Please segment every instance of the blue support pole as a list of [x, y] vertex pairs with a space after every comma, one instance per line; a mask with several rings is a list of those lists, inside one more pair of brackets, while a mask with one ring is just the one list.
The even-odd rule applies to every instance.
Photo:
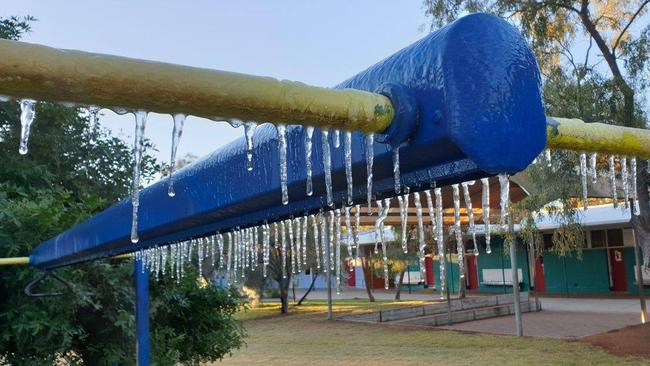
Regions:
[[135, 270], [136, 302], [136, 354], [138, 366], [149, 366], [150, 362], [149, 311], [149, 275], [141, 259], [135, 259]]

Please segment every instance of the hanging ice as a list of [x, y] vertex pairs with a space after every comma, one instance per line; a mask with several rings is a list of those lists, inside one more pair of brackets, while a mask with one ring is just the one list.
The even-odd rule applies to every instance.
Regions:
[[286, 130], [286, 126], [283, 124], [277, 124], [276, 127], [278, 136], [279, 144], [279, 151], [280, 173], [280, 178], [282, 198], [282, 204], [284, 205], [288, 204], [289, 200], [288, 195], [288, 189], [287, 185], [288, 181], [287, 162], [287, 151]]
[[636, 158], [631, 158], [630, 164], [631, 176], [631, 184], [633, 204], [633, 211], [634, 215], [640, 215], [640, 209], [638, 197], [637, 186], [637, 162]]
[[466, 207], [469, 224], [469, 232], [472, 236], [473, 246], [474, 244], [473, 254], [478, 257], [479, 254], [478, 245], [476, 239], [476, 235], [475, 224], [474, 220], [473, 207], [469, 190], [469, 185], [472, 185], [476, 182], [472, 181], [467, 182], [463, 182], [462, 184], [464, 199]]
[[35, 118], [35, 107], [36, 101], [28, 99], [24, 99], [20, 101], [21, 115], [20, 113], [21, 131], [21, 136], [19, 148], [19, 153], [23, 155], [27, 154], [28, 150], [28, 145], [30, 134], [32, 124]]
[[327, 274], [330, 270], [330, 266], [328, 265], [329, 257], [327, 257], [327, 250], [326, 246], [329, 246], [328, 239], [328, 230], [327, 219], [326, 215], [323, 213], [319, 215], [320, 227], [320, 235], [321, 241], [320, 239], [322, 261], [322, 265]]
[[327, 206], [333, 206], [332, 187], [331, 164], [331, 155], [329, 141], [328, 137], [329, 133], [327, 129], [322, 129], [321, 140], [323, 155], [323, 165], [325, 180], [326, 192]]
[[314, 127], [308, 125], [305, 129], [305, 149], [306, 171], [306, 194], [310, 197], [313, 193], [312, 170], [312, 141], [313, 137]]
[[489, 178], [481, 178], [482, 188], [482, 216], [484, 225], [486, 248], [486, 253], [491, 255], [491, 238], [490, 215], [490, 201]]
[[263, 275], [265, 279], [267, 276], [267, 268], [269, 264], [270, 260], [270, 226], [266, 223], [262, 227], [263, 233], [262, 245], [263, 247]]
[[244, 123], [244, 127], [247, 151], [246, 152], [247, 161], [246, 168], [249, 172], [253, 170], [253, 151], [254, 147], [253, 136], [257, 126], [257, 123], [249, 121]]
[[425, 194], [427, 202], [428, 211], [431, 223], [431, 232], [432, 236], [430, 236], [434, 239], [436, 238], [437, 230], [437, 225], [435, 213], [435, 207], [434, 207], [432, 198], [430, 190], [425, 190]]
[[181, 114], [174, 114], [173, 117], [173, 122], [172, 141], [170, 163], [170, 170], [168, 188], [168, 194], [171, 198], [175, 196], [174, 183], [174, 179], [173, 175], [175, 170], [176, 158], [178, 146], [180, 139], [182, 135], [184, 123], [187, 115]]
[[383, 208], [380, 214], [381, 219], [380, 224], [380, 238], [382, 250], [383, 267], [384, 275], [384, 287], [387, 291], [389, 288], [389, 275], [388, 266], [387, 249], [385, 240], [384, 235], [384, 222], [387, 217], [390, 210], [390, 206], [391, 202], [390, 198], [385, 198]]
[[399, 194], [401, 190], [400, 173], [400, 169], [399, 146], [393, 146], [392, 149], [393, 170], [394, 180], [394, 184], [395, 194]]
[[418, 250], [418, 254], [420, 265], [420, 270], [421, 278], [425, 278], [426, 271], [425, 266], [425, 242], [424, 231], [422, 210], [420, 196], [419, 192], [412, 193], [413, 194], [416, 211], [418, 230], [418, 244], [419, 242]]
[[307, 242], [308, 228], [308, 216], [304, 216], [302, 219], [302, 251], [302, 264], [306, 266], [307, 264], [307, 246], [308, 240]]
[[587, 168], [586, 155], [583, 151], [579, 155], [579, 172], [582, 188], [582, 197], [584, 210], [588, 210], [588, 197], [587, 174]]
[[[345, 213], [346, 235], [346, 240], [347, 246], [348, 258], [352, 258], [353, 253], [352, 246], [353, 241], [352, 237], [352, 233], [351, 218], [350, 213], [351, 207], [347, 206], [345, 208]], [[349, 267], [349, 271], [351, 272], [353, 271], [353, 267], [351, 264]]]
[[287, 229], [289, 237], [289, 242], [288, 242], [290, 250], [290, 257], [289, 259], [291, 267], [289, 271], [288, 272], [292, 273], [296, 273], [296, 265], [295, 261], [296, 257], [295, 246], [296, 246], [295, 242], [295, 238], [293, 226], [293, 219], [289, 219], [287, 220], [286, 221]]
[[610, 185], [612, 194], [613, 204], [614, 208], [618, 207], [618, 202], [616, 186], [616, 176], [615, 163], [615, 159], [613, 155], [608, 156], [609, 173]]
[[383, 211], [383, 204], [381, 200], [377, 200], [376, 202], [377, 210], [377, 219], [375, 220], [374, 233], [375, 244], [373, 250], [374, 254], [377, 254], [378, 252], [380, 233], [379, 231], [380, 227], [381, 219], [381, 215]]
[[341, 244], [340, 240], [341, 236], [341, 213], [340, 209], [335, 209], [335, 220], [336, 218], [335, 227], [334, 241], [335, 251], [335, 258], [336, 280], [336, 288], [337, 294], [341, 294]]
[[317, 269], [321, 269], [321, 264], [319, 242], [318, 221], [318, 217], [314, 215], [310, 215], [310, 217], [312, 221], [312, 229], [314, 244], [314, 251], [316, 259]]
[[627, 158], [624, 156], [620, 158], [621, 170], [621, 185], [623, 190], [624, 204], [626, 209], [629, 208], [629, 188], [628, 183], [627, 162]]
[[590, 170], [589, 170], [591, 177], [592, 184], [596, 184], [597, 180], [597, 174], [598, 176], [597, 169], [597, 154], [598, 153], [594, 152], [590, 154], [589, 159]]
[[328, 243], [329, 247], [329, 255], [330, 271], [334, 271], [335, 267], [334, 258], [335, 253], [334, 249], [335, 237], [335, 213], [333, 210], [329, 212], [329, 230], [328, 234], [329, 239]]
[[401, 232], [401, 246], [404, 254], [408, 253], [407, 241], [408, 243], [408, 228], [407, 224], [408, 216], [408, 203], [409, 197], [408, 193], [402, 196], [397, 196], [399, 206], [400, 210]]
[[501, 219], [500, 223], [503, 229], [506, 230], [508, 224], [507, 219], [509, 207], [509, 176], [506, 174], [499, 174], [498, 177], [500, 185], [500, 203]]
[[334, 147], [338, 149], [340, 146], [340, 130], [336, 129], [333, 132], [333, 141]]
[[282, 278], [285, 279], [287, 278], [286, 257], [287, 244], [286, 231], [285, 222], [281, 220], [280, 225], [281, 247], [281, 264]]
[[98, 115], [101, 108], [97, 106], [92, 105], [88, 107], [90, 127], [89, 130], [89, 140], [91, 144], [95, 144], [96, 143], [98, 124]]
[[360, 216], [361, 206], [359, 205], [355, 205], [355, 221], [353, 229], [353, 236], [355, 248], [356, 258], [356, 262], [359, 263], [360, 249], [359, 233], [360, 227]]
[[352, 152], [351, 148], [352, 144], [352, 133], [346, 130], [344, 138], [344, 152], [345, 166], [347, 186], [347, 199], [348, 205], [352, 205], [353, 201], [353, 187], [352, 164]]
[[550, 167], [552, 166], [552, 159], [551, 150], [549, 149], [545, 149], [545, 157], [547, 162], [547, 166]]
[[374, 133], [370, 133], [366, 135], [366, 150], [367, 176], [367, 191], [368, 215], [372, 215], [372, 199], [373, 177], [374, 149]]
[[460, 201], [459, 188], [458, 184], [452, 184], [453, 195], [454, 217], [454, 232], [456, 241], [458, 261], [459, 271], [459, 276], [462, 280], [465, 276], [464, 263], [464, 247], [462, 237], [461, 225], [460, 216]]
[[138, 218], [139, 198], [140, 176], [141, 161], [144, 150], [144, 135], [146, 124], [147, 112], [141, 110], [135, 111], [135, 129], [133, 151], [133, 179], [131, 191], [132, 209], [132, 219], [131, 242], [136, 244], [139, 240], [138, 231]]

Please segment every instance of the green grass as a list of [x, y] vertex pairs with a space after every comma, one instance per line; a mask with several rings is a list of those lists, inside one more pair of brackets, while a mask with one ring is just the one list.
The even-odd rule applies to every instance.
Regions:
[[[311, 366], [341, 364], [350, 365], [499, 365], [617, 365], [650, 365], [650, 360], [629, 357], [625, 358], [612, 355], [599, 348], [577, 342], [550, 339], [472, 334], [434, 329], [424, 329], [332, 321], [325, 320], [325, 301], [310, 301], [300, 307], [290, 308], [290, 315], [279, 315], [279, 304], [265, 304], [257, 309], [250, 309], [238, 315], [248, 332], [247, 345], [216, 365], [307, 365]], [[370, 305], [366, 300], [355, 299], [336, 301], [334, 310], [337, 314], [359, 312], [420, 304], [422, 302], [399, 302], [379, 301]]]

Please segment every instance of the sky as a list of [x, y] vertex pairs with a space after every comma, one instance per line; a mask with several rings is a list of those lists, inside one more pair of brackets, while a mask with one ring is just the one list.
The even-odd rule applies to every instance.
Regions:
[[[58, 1], [40, 0], [0, 1], [0, 16], [31, 15], [38, 19], [23, 41], [57, 47], [137, 58], [300, 81], [317, 86], [333, 86], [425, 36], [428, 23], [420, 0], [401, 1], [387, 0], [343, 0], [311, 1], [289, 0], [258, 1], [156, 0], [122, 1], [114, 0]], [[243, 129], [233, 129], [229, 125], [190, 116], [186, 122], [178, 153], [179, 157], [189, 153], [202, 157], [229, 141], [243, 135]], [[169, 159], [171, 141], [172, 121], [170, 116], [150, 113], [146, 133], [160, 151], [154, 155], [162, 159]], [[132, 114], [120, 116], [104, 109], [100, 122], [131, 143], [134, 125]]]

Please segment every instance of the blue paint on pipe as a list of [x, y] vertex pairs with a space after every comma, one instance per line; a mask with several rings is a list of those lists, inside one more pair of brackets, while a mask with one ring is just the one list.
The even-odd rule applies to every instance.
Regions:
[[[377, 140], [400, 144], [402, 183], [416, 190], [427, 189], [434, 180], [439, 186], [500, 173], [514, 173], [523, 170], [545, 147], [545, 121], [541, 98], [539, 71], [532, 53], [521, 36], [509, 24], [490, 15], [474, 14], [458, 20], [344, 82], [337, 88], [354, 88], [385, 93], [399, 104], [396, 120], [402, 128], [389, 127]], [[254, 171], [246, 171], [245, 142], [242, 137], [176, 173], [176, 197], [167, 197], [167, 179], [141, 191], [139, 224], [141, 241], [136, 245], [130, 243], [131, 202], [127, 199], [39, 246], [32, 254], [31, 263], [40, 268], [52, 268], [239, 227], [245, 227], [317, 211], [326, 206], [319, 130], [315, 129], [313, 154], [314, 196], [307, 196], [305, 190], [304, 128], [289, 125], [287, 136], [288, 145], [289, 205], [281, 205], [278, 142], [274, 126], [262, 125], [255, 134]], [[375, 146], [374, 192], [378, 198], [394, 195], [390, 144], [377, 142]], [[355, 203], [364, 203], [366, 195], [365, 137], [359, 133], [353, 133], [352, 152]], [[331, 144], [334, 199], [338, 206], [345, 201], [346, 189], [343, 148], [335, 149]]]
[[149, 272], [143, 268], [143, 261], [138, 258], [135, 262], [135, 267], [134, 271], [136, 291], [136, 342], [137, 366], [149, 366], [150, 362], [150, 344], [149, 321]]

